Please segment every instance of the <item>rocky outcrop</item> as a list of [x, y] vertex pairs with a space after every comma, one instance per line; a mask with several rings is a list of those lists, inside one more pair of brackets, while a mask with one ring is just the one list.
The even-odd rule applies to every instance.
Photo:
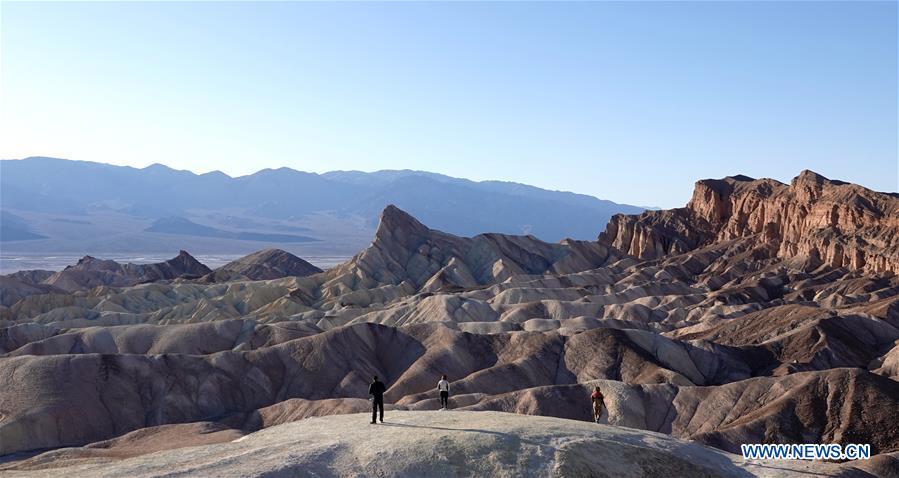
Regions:
[[888, 352], [872, 362], [870, 366], [874, 372], [888, 377], [899, 382], [899, 342], [897, 342], [896, 346], [891, 349]]
[[637, 216], [616, 215], [610, 222], [599, 241], [642, 259], [656, 259], [667, 255], [683, 253], [716, 242], [748, 237], [755, 237], [760, 247], [767, 246], [772, 257], [799, 260], [811, 267], [826, 266], [874, 273], [899, 272], [899, 197], [893, 194], [875, 192], [856, 185], [830, 180], [810, 171], [804, 171], [788, 185], [769, 179], [756, 180], [743, 176], [730, 177], [720, 180], [702, 180], [697, 182], [691, 199], [685, 208], [663, 211], [649, 211]]
[[[366, 414], [314, 418], [277, 426], [229, 441], [237, 432], [203, 424], [171, 430], [158, 429], [148, 436], [135, 436], [98, 447], [58, 450], [6, 468], [12, 476], [69, 477], [120, 476], [143, 477], [184, 474], [206, 476], [429, 476], [564, 477], [592, 476], [641, 477], [776, 477], [835, 476], [844, 472], [864, 476], [850, 464], [778, 461], [776, 468], [756, 463], [714, 449], [661, 434], [546, 417], [530, 417], [492, 412], [390, 412], [385, 424], [368, 426]], [[165, 438], [171, 443], [195, 444], [188, 454], [182, 450], [161, 451], [151, 455], [133, 456], [140, 446], [154, 450], [165, 450]], [[47, 463], [69, 466], [49, 468]]]
[[589, 420], [591, 411], [581, 403], [595, 384], [602, 388], [608, 410], [602, 421], [611, 424], [667, 433], [738, 453], [742, 443], [870, 443], [874, 454], [899, 451], [899, 429], [892, 425], [899, 392], [898, 382], [858, 369], [834, 369], [823, 372], [809, 372], [780, 377], [754, 378], [715, 387], [690, 387], [667, 385], [626, 385], [620, 382], [604, 381], [574, 385], [540, 387], [487, 398], [462, 408], [466, 410], [491, 410]]
[[33, 285], [41, 284], [55, 273], [53, 271], [36, 269], [38, 270], [24, 270], [12, 273], [1, 277], [12, 279], [26, 284]]
[[114, 261], [98, 259], [90, 256], [85, 256], [76, 264], [54, 274], [45, 280], [44, 283], [67, 291], [85, 290], [100, 286], [124, 287], [142, 283], [188, 277], [196, 278], [212, 272], [209, 268], [198, 261], [183, 249], [176, 257], [165, 262], [153, 264], [120, 264]]
[[216, 269], [202, 278], [201, 282], [225, 282], [235, 280], [268, 280], [289, 277], [302, 277], [322, 272], [322, 270], [306, 261], [288, 252], [278, 249], [264, 249], [238, 259]]
[[18, 279], [23, 275], [14, 275], [0, 276], [0, 306], [10, 307], [22, 299], [29, 296], [39, 294], [49, 294], [57, 292], [65, 292], [56, 287], [38, 282], [36, 283], [27, 279], [23, 280]]
[[567, 240], [557, 244], [546, 243], [531, 236], [514, 236], [498, 234], [484, 234], [469, 238], [455, 236], [430, 229], [397, 207], [390, 205], [383, 210], [373, 243], [349, 261], [304, 284], [293, 294], [305, 304], [319, 306], [336, 302], [338, 306], [383, 303], [414, 293], [463, 290], [501, 282], [517, 275], [556, 274], [579, 272], [596, 268], [618, 258], [606, 247], [594, 242]]

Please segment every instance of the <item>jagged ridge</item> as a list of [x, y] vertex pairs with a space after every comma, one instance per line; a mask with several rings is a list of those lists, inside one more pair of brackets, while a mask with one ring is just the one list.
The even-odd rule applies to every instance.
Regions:
[[759, 251], [767, 251], [768, 256], [789, 259], [798, 258], [812, 268], [824, 265], [874, 273], [899, 272], [899, 199], [894, 195], [875, 192], [856, 185], [830, 180], [811, 171], [804, 171], [788, 185], [769, 179], [754, 180], [745, 176], [736, 176], [718, 180], [702, 180], [697, 182], [692, 198], [685, 208], [662, 211], [648, 211], [639, 215], [615, 215], [601, 236], [599, 241], [642, 259], [654, 259], [668, 255], [684, 253], [716, 242], [748, 237], [755, 237]]

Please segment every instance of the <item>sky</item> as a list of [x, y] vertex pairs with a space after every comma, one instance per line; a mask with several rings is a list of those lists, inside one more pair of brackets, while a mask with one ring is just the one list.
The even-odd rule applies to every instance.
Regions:
[[216, 170], [235, 176], [285, 166], [304, 171], [418, 169], [478, 180], [509, 180], [642, 206], [679, 207], [687, 202], [697, 179], [740, 174], [788, 181], [804, 168], [881, 191], [899, 190], [897, 147], [897, 2], [709, 2], [487, 3], [125, 2], [65, 3], [4, 1], [0, 3], [0, 159], [47, 156], [143, 167], [156, 162], [199, 173]]

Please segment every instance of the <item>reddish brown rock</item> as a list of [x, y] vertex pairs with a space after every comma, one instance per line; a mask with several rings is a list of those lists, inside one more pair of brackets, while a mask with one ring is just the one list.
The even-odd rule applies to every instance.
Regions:
[[804, 171], [788, 185], [769, 179], [754, 180], [744, 176], [729, 177], [721, 180], [702, 180], [697, 182], [692, 198], [685, 208], [661, 211], [649, 211], [637, 216], [616, 215], [599, 240], [638, 258], [649, 259], [686, 252], [711, 243], [752, 236], [760, 243], [770, 244], [775, 257], [801, 260], [813, 267], [824, 265], [874, 273], [899, 272], [899, 196], [892, 194], [875, 192], [856, 185], [830, 180], [810, 171]]

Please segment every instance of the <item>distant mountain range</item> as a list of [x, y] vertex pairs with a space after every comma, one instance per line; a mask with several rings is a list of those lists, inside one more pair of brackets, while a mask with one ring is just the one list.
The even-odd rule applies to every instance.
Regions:
[[218, 171], [200, 175], [155, 164], [142, 169], [90, 162], [34, 157], [25, 159], [0, 161], [0, 207], [3, 211], [1, 238], [6, 252], [68, 251], [99, 254], [120, 251], [172, 252], [185, 248], [202, 253], [247, 253], [268, 245], [281, 247], [304, 256], [353, 254], [367, 243], [377, 223], [378, 213], [388, 204], [394, 204], [439, 229], [467, 237], [485, 231], [512, 234], [530, 234], [549, 242], [566, 238], [595, 239], [615, 213], [636, 214], [644, 209], [569, 192], [551, 191], [516, 183], [493, 181], [478, 182], [427, 172], [406, 170], [373, 172], [343, 171], [315, 174], [286, 168], [262, 170], [254, 174], [233, 178]]

